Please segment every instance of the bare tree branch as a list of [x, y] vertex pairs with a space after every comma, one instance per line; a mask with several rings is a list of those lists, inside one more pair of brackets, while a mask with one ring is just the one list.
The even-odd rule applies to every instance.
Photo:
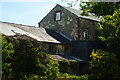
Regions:
[[79, 0], [60, 0], [63, 2], [67, 2], [70, 8], [71, 7], [72, 7], [76, 5]]

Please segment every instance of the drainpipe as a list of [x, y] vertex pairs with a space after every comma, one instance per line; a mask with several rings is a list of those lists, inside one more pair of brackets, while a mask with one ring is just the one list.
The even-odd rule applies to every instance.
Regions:
[[80, 40], [80, 21], [78, 17], [77, 20], [77, 40]]

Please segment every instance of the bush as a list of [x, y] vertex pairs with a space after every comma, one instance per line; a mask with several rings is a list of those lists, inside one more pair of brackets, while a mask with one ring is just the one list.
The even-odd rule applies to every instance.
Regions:
[[92, 61], [90, 61], [90, 72], [91, 70], [90, 80], [94, 80], [92, 79], [97, 80], [102, 80], [106, 79], [113, 80], [120, 80], [120, 71], [118, 63], [118, 61], [115, 54], [114, 53], [110, 53], [100, 50], [96, 50], [98, 51], [93, 51], [91, 56], [90, 54], [91, 59], [92, 57]]
[[84, 75], [83, 75], [79, 77], [80, 79], [81, 80], [88, 80], [88, 75], [86, 74]]
[[59, 63], [56, 61], [50, 60], [50, 61], [47, 65], [48, 69], [47, 70], [47, 74], [46, 75], [49, 80], [53, 80], [57, 79], [60, 75], [58, 65], [59, 67]]
[[14, 51], [13, 46], [13, 44], [7, 41], [5, 36], [2, 36], [2, 79], [7, 79], [13, 77], [11, 76], [12, 74], [12, 59]]
[[59, 63], [59, 69], [61, 73], [68, 73], [72, 75], [81, 73], [79, 71], [80, 66], [79, 65], [79, 61], [66, 61], [60, 60], [58, 61]]
[[76, 75], [70, 75], [67, 73], [63, 73], [65, 74], [61, 74], [61, 76], [56, 80], [88, 80], [88, 75], [74, 76]]
[[[36, 74], [38, 75], [45, 76], [45, 73], [47, 69], [46, 64], [47, 66], [47, 58], [46, 60], [47, 56], [46, 58], [47, 54], [44, 51], [44, 46], [43, 48], [42, 43], [38, 42], [38, 41], [31, 38], [29, 39], [13, 39], [9, 38], [8, 40], [14, 43], [14, 50], [15, 52], [13, 57], [12, 62], [13, 65], [12, 65], [14, 76], [12, 77], [17, 78], [19, 78], [17, 79], [21, 78], [21, 74], [24, 75], [28, 76], [27, 77], [32, 74]], [[22, 37], [24, 37], [23, 35]]]
[[3, 42], [2, 40], [3, 45], [2, 48], [3, 70], [3, 75], [2, 73], [3, 77], [2, 80], [11, 79], [19, 79], [17, 80], [21, 79], [23, 80], [30, 76], [32, 74], [40, 75], [41, 76], [45, 76], [47, 69], [47, 65], [49, 60], [47, 58], [47, 54], [46, 54], [43, 46], [42, 43], [37, 41], [37, 40], [30, 38], [26, 37], [28, 36], [18, 36], [23, 38], [27, 38], [29, 39], [20, 39], [22, 38], [19, 39], [17, 35], [16, 38], [18, 39], [14, 39], [14, 37], [3, 36]]
[[61, 75], [63, 76], [61, 77], [66, 78], [70, 78], [70, 75], [66, 73], [65, 73]]
[[47, 77], [45, 76], [34, 75], [30, 75], [28, 79], [27, 77], [26, 80], [47, 80]]
[[[35, 40], [30, 38], [28, 39], [15, 39], [12, 37], [2, 37], [4, 38], [3, 43], [2, 49], [3, 49], [2, 53], [3, 59], [3, 76], [2, 80], [15, 80], [13, 79], [20, 80], [60, 80], [58, 79], [63, 80], [87, 80], [87, 77], [85, 76], [77, 76], [62, 72], [65, 74], [60, 73], [59, 70], [59, 65], [58, 61], [55, 61], [48, 58], [48, 54], [46, 54], [43, 46], [42, 43], [39, 42]], [[73, 65], [77, 64], [77, 62], [73, 62], [69, 63], [69, 62], [60, 61], [61, 63], [62, 69], [67, 69], [68, 65], [70, 68], [70, 66], [75, 68], [75, 66]], [[23, 38], [26, 36], [20, 36]], [[64, 67], [63, 65], [64, 63]]]

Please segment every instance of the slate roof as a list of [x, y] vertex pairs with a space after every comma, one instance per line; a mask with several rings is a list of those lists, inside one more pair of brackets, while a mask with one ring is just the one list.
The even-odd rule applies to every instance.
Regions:
[[58, 41], [62, 43], [69, 43], [71, 40], [67, 38], [66, 39], [67, 35], [66, 37], [62, 35], [60, 35], [62, 34], [53, 30], [47, 29], [45, 29], [47, 33], [48, 34]]
[[58, 6], [62, 7], [63, 8], [72, 13], [79, 18], [82, 18], [92, 20], [99, 22], [100, 20], [101, 19], [91, 13], [89, 13], [89, 16], [83, 16], [80, 14], [84, 11], [80, 10], [79, 10], [72, 8], [68, 7], [57, 4], [45, 17], [37, 24], [41, 23], [42, 20], [46, 17], [47, 17], [47, 16], [52, 10]]
[[12, 36], [13, 34], [13, 36], [17, 34], [25, 35], [33, 38], [39, 41], [43, 42], [58, 43], [65, 43], [69, 42], [69, 40], [63, 36], [58, 33], [54, 31], [39, 27], [25, 25], [12, 23], [6, 22], [0, 22], [0, 33], [10, 36]]
[[66, 55], [54, 54], [49, 54], [49, 58], [50, 58], [57, 61], [61, 60], [68, 61], [80, 61], [81, 62], [85, 60], [82, 60], [82, 59], [71, 56]]
[[95, 16], [91, 13], [89, 13], [89, 16], [83, 16], [80, 14], [84, 11], [80, 10], [78, 10], [73, 8], [67, 7], [57, 4], [57, 5], [62, 7], [69, 11], [75, 15], [79, 17], [92, 20], [96, 21], [100, 21], [100, 19], [96, 16]]

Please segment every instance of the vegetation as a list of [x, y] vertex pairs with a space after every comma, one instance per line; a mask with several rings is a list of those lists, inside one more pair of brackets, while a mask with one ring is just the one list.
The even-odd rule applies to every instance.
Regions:
[[120, 22], [119, 24], [120, 18], [120, 6], [119, 2], [98, 2], [100, 3], [96, 2], [85, 2], [81, 4], [80, 3], [81, 8], [83, 11], [82, 15], [88, 15], [89, 12], [91, 12], [95, 14], [95, 15], [99, 17], [102, 16], [102, 18], [100, 22], [99, 23], [101, 34], [101, 36], [99, 36], [99, 39], [104, 42], [106, 43], [107, 49], [106, 51], [101, 50], [93, 51], [91, 56], [92, 60], [91, 62], [90, 60], [90, 71], [91, 71], [89, 75], [89, 79], [91, 80], [95, 79], [93, 80], [101, 80], [105, 79], [110, 80], [118, 80], [120, 79], [119, 75], [120, 77], [120, 65], [119, 61], [120, 55]]
[[4, 79], [11, 78], [12, 70], [12, 57], [14, 52], [13, 45], [12, 43], [8, 43], [5, 39], [4, 35], [2, 38], [2, 72], [3, 70], [2, 78]]
[[120, 22], [119, 24], [120, 18], [120, 12], [117, 10], [116, 9], [112, 15], [106, 15], [100, 24], [101, 36], [99, 37], [102, 41], [106, 42], [108, 47], [109, 47], [109, 51], [115, 53], [116, 53], [116, 54], [119, 59], [120, 55]]
[[58, 67], [59, 65], [57, 61], [50, 60], [49, 64], [47, 64], [48, 68], [47, 75], [46, 75], [49, 80], [53, 80], [57, 79], [60, 75], [59, 68]]
[[88, 13], [93, 13], [97, 16], [99, 16], [112, 15], [116, 9], [117, 10], [118, 10], [120, 6], [119, 2], [82, 2], [80, 5], [81, 10], [83, 10], [83, 15], [88, 15]]
[[28, 40], [20, 39], [14, 39], [10, 37], [3, 36], [2, 39], [3, 37], [2, 46], [3, 44], [2, 49], [2, 57], [3, 63], [2, 61], [3, 65], [3, 78], [2, 78], [3, 80], [10, 79], [24, 79], [31, 76], [32, 75], [36, 75], [45, 76], [48, 68], [49, 67], [51, 66], [46, 67], [49, 63], [49, 59], [47, 59], [47, 55], [44, 50], [44, 48], [41, 43], [31, 38], [30, 40], [28, 37]]
[[[47, 57], [50, 55], [46, 54], [46, 53], [44, 45], [36, 40], [33, 39], [26, 36], [19, 37], [15, 36], [15, 38], [13, 37], [8, 37], [3, 35], [2, 40], [2, 80], [34, 80], [38, 79], [43, 80], [87, 80], [105, 80], [103, 79], [112, 80], [120, 80], [120, 58], [119, 60], [120, 54], [120, 22], [119, 24], [120, 18], [120, 12], [119, 8], [120, 4], [116, 2], [112, 3], [108, 3], [102, 2], [99, 3], [95, 2], [85, 2], [81, 4], [80, 3], [81, 8], [83, 11], [83, 15], [88, 15], [88, 12], [92, 12], [93, 13], [97, 16], [99, 17], [102, 16], [101, 22], [99, 23], [101, 32], [101, 36], [99, 36], [99, 39], [104, 42], [107, 44], [105, 45], [109, 48], [105, 51], [101, 50], [93, 51], [91, 55], [90, 56], [92, 60], [90, 62], [90, 68], [89, 66], [90, 72], [91, 73], [80, 76], [72, 75], [68, 74], [66, 70], [69, 69], [65, 66], [72, 66], [78, 62], [75, 62], [71, 64], [69, 62], [65, 62], [59, 61], [59, 62], [52, 60]], [[64, 65], [62, 69], [60, 66], [60, 65]]]
[[[2, 80], [22, 80], [32, 80], [36, 79], [45, 80], [56, 80], [56, 79], [60, 80], [64, 78], [66, 80], [74, 80], [78, 79], [87, 80], [87, 76], [86, 75], [80, 76], [71, 75], [67, 73], [62, 72], [62, 70], [67, 66], [62, 66], [62, 68], [59, 67], [60, 63], [59, 65], [58, 61], [55, 61], [47, 57], [50, 56], [44, 52], [46, 52], [45, 49], [44, 45], [40, 42], [29, 37], [22, 35], [20, 35], [12, 37], [4, 36], [3, 34], [2, 40], [3, 38], [2, 45], [2, 61], [3, 59], [2, 65], [3, 63], [2, 70], [3, 68], [2, 76]], [[64, 60], [61, 64], [61, 65], [64, 64]], [[59, 71], [61, 68], [61, 72]], [[66, 62], [65, 63], [66, 65]]]
[[100, 24], [99, 22], [101, 32], [101, 36], [98, 37], [102, 40], [102, 41], [107, 43], [107, 45], [106, 45], [109, 49], [109, 51], [115, 53], [119, 59], [120, 55], [120, 44], [119, 46], [120, 42], [120, 22], [119, 24], [120, 18], [120, 6], [119, 2], [99, 2], [101, 3], [95, 2], [85, 2], [87, 3], [83, 3], [80, 5], [82, 10], [87, 13], [87, 12], [91, 12], [98, 16], [98, 17], [102, 16], [103, 18], [102, 17]]
[[119, 74], [120, 69], [118, 63], [118, 61], [115, 54], [113, 53], [109, 53], [102, 50], [96, 50], [98, 51], [93, 51], [91, 56], [90, 56], [92, 59], [92, 61], [90, 61], [90, 68], [91, 74], [89, 75], [89, 79], [91, 80], [95, 79], [96, 80], [101, 80], [105, 79], [110, 80], [119, 80], [120, 79], [119, 75], [120, 77], [120, 72]]

